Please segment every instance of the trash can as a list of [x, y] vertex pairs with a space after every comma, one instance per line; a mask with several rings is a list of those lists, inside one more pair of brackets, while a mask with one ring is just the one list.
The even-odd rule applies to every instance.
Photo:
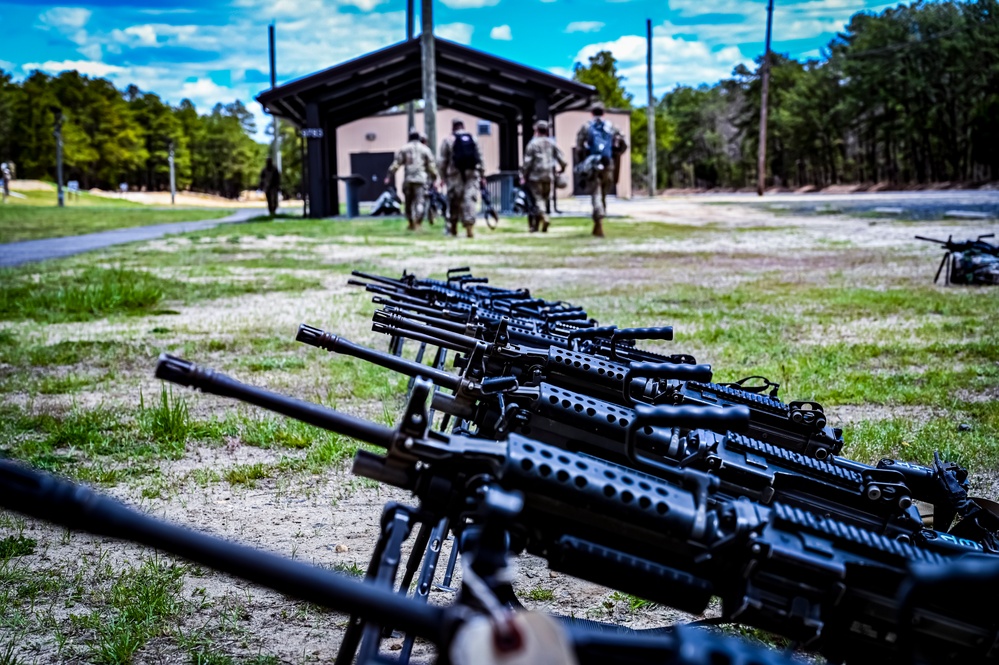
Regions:
[[359, 197], [360, 187], [365, 184], [365, 179], [357, 174], [344, 175], [337, 178], [345, 183], [346, 197], [346, 216], [349, 218], [359, 217]]

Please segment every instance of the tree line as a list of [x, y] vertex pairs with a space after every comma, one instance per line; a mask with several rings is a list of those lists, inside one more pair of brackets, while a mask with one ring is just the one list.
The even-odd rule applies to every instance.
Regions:
[[[778, 53], [771, 54], [766, 167], [768, 185], [796, 188], [809, 185], [820, 187], [841, 183], [889, 183], [895, 187], [944, 182], [971, 184], [999, 180], [999, 0], [947, 1], [900, 5], [877, 14], [864, 11], [853, 16], [843, 32], [829, 43], [821, 58], [800, 62]], [[655, 101], [657, 161], [657, 181], [660, 187], [749, 188], [756, 182], [761, 78], [764, 59], [761, 55], [753, 67], [735, 66], [732, 77], [712, 85], [679, 86]], [[575, 66], [575, 79], [594, 85], [607, 105], [631, 110], [633, 176], [637, 185], [647, 176], [647, 106], [637, 107], [624, 88], [612, 54], [603, 52]], [[775, 16], [775, 33], [780, 34], [780, 13]]]
[[[11, 74], [0, 70], [0, 161], [14, 161], [19, 178], [56, 180], [56, 117], [61, 116], [64, 182], [76, 179], [83, 189], [97, 188], [117, 190], [121, 183], [127, 183], [130, 189], [169, 190], [169, 150], [173, 148], [177, 188], [237, 198], [243, 190], [256, 188], [269, 147], [254, 140], [256, 129], [252, 113], [239, 101], [215, 105], [210, 112], [200, 114], [191, 101], [184, 98], [176, 107], [165, 102], [156, 94], [142, 91], [133, 84], [120, 91], [110, 81], [69, 71], [53, 77], [37, 70], [20, 82], [14, 82]], [[301, 160], [293, 127], [282, 127], [284, 172], [282, 182], [285, 193], [298, 193]]]

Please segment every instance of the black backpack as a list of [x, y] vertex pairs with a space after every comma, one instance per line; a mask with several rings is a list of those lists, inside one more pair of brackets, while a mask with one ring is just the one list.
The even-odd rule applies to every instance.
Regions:
[[613, 147], [613, 135], [609, 125], [601, 119], [597, 119], [590, 122], [588, 134], [589, 155], [599, 157], [602, 163], [607, 164], [611, 162]]
[[451, 164], [460, 171], [474, 170], [478, 165], [477, 149], [473, 138], [469, 133], [462, 133], [456, 134], [452, 147]]

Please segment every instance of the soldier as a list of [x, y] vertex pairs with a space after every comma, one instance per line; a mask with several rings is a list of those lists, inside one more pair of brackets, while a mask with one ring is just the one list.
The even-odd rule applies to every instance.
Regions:
[[399, 150], [390, 166], [384, 182], [388, 185], [400, 166], [404, 167], [403, 193], [405, 200], [405, 212], [408, 223], [408, 230], [414, 231], [421, 227], [426, 207], [426, 191], [428, 184], [433, 185], [439, 176], [432, 151], [421, 141], [420, 133], [412, 127], [408, 136], [408, 143]]
[[587, 181], [587, 186], [590, 190], [593, 211], [592, 216], [594, 224], [593, 236], [604, 237], [602, 222], [606, 214], [606, 196], [615, 183], [614, 168], [614, 152], [620, 154], [627, 147], [622, 133], [604, 118], [604, 105], [597, 101], [591, 108], [592, 119], [581, 127], [577, 135], [576, 149], [579, 163], [577, 168]]
[[484, 168], [480, 147], [472, 135], [465, 131], [463, 121], [456, 117], [452, 122], [453, 134], [445, 138], [440, 147], [440, 171], [446, 180], [448, 200], [448, 221], [446, 234], [457, 236], [457, 225], [459, 220], [464, 227], [468, 238], [474, 237], [473, 228], [476, 219], [479, 193], [484, 181]]
[[2, 200], [5, 204], [10, 194], [10, 189], [11, 181], [13, 178], [12, 171], [6, 162], [3, 162], [0, 166], [0, 189], [2, 189]]
[[[543, 119], [534, 123], [535, 134], [526, 147], [520, 181], [522, 185], [526, 183], [534, 197], [538, 210], [538, 220], [541, 232], [548, 232], [549, 222], [546, 213], [547, 208], [542, 208], [542, 202], [546, 204], [550, 199], [553, 182], [555, 163], [559, 168], [559, 173], [564, 172], [567, 163], [561, 150], [549, 136], [549, 123]], [[537, 225], [529, 229], [533, 232], [538, 230]]]
[[261, 170], [259, 187], [265, 192], [269, 215], [274, 216], [277, 210], [280, 187], [281, 174], [274, 164], [272, 158], [268, 157], [264, 169]]

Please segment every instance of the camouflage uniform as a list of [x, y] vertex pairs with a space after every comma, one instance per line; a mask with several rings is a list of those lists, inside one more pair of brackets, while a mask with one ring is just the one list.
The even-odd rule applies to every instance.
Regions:
[[480, 180], [483, 176], [483, 161], [480, 147], [473, 137], [473, 141], [476, 150], [477, 166], [473, 169], [461, 171], [450, 162], [456, 133], [468, 133], [458, 129], [455, 133], [445, 138], [440, 147], [439, 168], [447, 185], [448, 207], [448, 233], [456, 236], [458, 221], [464, 226], [469, 237], [473, 236], [472, 228], [475, 223], [478, 207], [480, 188]]
[[[591, 195], [591, 201], [593, 210], [592, 217], [594, 224], [593, 235], [603, 236], [602, 220], [606, 215], [606, 196], [613, 188], [616, 180], [615, 175], [615, 159], [609, 163], [601, 165], [587, 174], [587, 187]], [[581, 162], [586, 159], [589, 154], [589, 129], [592, 123], [599, 121], [605, 123], [613, 137], [614, 145], [619, 146], [626, 146], [623, 134], [607, 120], [601, 116], [594, 118], [582, 126], [577, 134], [576, 148]]]
[[390, 179], [400, 167], [404, 167], [403, 193], [405, 201], [405, 214], [409, 223], [409, 229], [414, 230], [422, 224], [426, 207], [425, 199], [427, 185], [437, 181], [438, 173], [433, 154], [427, 146], [418, 140], [411, 140], [397, 152], [388, 172]]
[[[530, 140], [525, 149], [524, 162], [521, 173], [535, 199], [539, 213], [540, 230], [544, 232], [548, 229], [549, 221], [546, 215], [545, 208], [542, 204], [550, 199], [554, 176], [554, 168], [557, 163], [560, 170], [565, 170], [567, 163], [561, 150], [552, 138], [544, 135], [536, 136]], [[547, 130], [547, 122], [543, 127]]]

